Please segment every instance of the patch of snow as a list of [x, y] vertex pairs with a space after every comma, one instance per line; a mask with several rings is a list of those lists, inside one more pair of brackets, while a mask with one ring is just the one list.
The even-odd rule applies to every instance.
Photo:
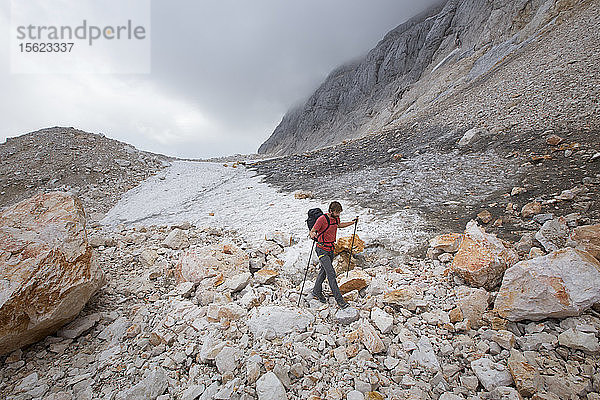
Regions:
[[[307, 212], [310, 208], [321, 207], [325, 212], [331, 199], [296, 199], [292, 193], [284, 193], [261, 181], [261, 177], [254, 172], [241, 167], [236, 168], [226, 167], [221, 164], [205, 162], [176, 161], [159, 175], [151, 177], [125, 194], [120, 200], [106, 215], [101, 224], [108, 228], [123, 224], [127, 226], [146, 225], [171, 225], [187, 221], [199, 227], [218, 227], [237, 230], [250, 244], [258, 244], [263, 241], [266, 234], [278, 230], [291, 233], [299, 242], [286, 250], [288, 262], [294, 263], [300, 253], [310, 251], [311, 244], [306, 223]], [[415, 246], [422, 237], [423, 221], [416, 211], [406, 210], [390, 215], [376, 215], [373, 210], [359, 207], [341, 199], [343, 206], [342, 221], [347, 221], [359, 215], [357, 234], [368, 243], [374, 241], [385, 245], [390, 250], [405, 251]], [[338, 238], [351, 235], [353, 231], [353, 226], [338, 230]]]

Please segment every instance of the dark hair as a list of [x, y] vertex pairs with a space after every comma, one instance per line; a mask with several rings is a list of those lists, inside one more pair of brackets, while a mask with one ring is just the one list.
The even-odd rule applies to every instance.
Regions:
[[334, 201], [330, 203], [329, 207], [329, 211], [330, 213], [337, 212], [342, 212], [342, 207], [340, 203], [336, 201]]

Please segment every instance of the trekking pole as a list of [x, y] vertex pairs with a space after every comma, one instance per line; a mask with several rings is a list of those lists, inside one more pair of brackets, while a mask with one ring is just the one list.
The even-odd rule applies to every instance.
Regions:
[[349, 260], [347, 270], [347, 278], [349, 275], [350, 265], [351, 261], [353, 245], [354, 244], [354, 240], [356, 233], [358, 219], [358, 215], [355, 220], [355, 226], [353, 236], [352, 234], [352, 239], [351, 243]]
[[304, 278], [302, 284], [301, 291], [299, 295], [298, 303], [298, 307], [300, 306], [300, 302], [302, 297], [304, 287], [308, 271], [313, 250], [314, 250], [315, 244], [316, 241], [313, 238], [313, 243], [311, 248], [311, 252], [310, 252], [307, 266], [305, 272]]

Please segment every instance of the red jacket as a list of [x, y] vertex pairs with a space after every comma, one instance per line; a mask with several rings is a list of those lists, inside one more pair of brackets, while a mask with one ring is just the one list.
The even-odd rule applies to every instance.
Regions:
[[[317, 234], [317, 246], [327, 251], [331, 251], [334, 249], [334, 245], [336, 241], [336, 237], [339, 220], [337, 218], [327, 214], [328, 215], [324, 214], [317, 219], [313, 228]], [[328, 224], [327, 217], [329, 218], [329, 228]]]

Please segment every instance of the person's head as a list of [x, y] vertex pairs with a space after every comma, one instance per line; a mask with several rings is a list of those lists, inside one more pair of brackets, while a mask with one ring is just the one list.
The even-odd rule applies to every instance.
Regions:
[[342, 207], [340, 203], [336, 201], [334, 201], [330, 203], [329, 208], [329, 213], [337, 217], [339, 217], [342, 211]]

